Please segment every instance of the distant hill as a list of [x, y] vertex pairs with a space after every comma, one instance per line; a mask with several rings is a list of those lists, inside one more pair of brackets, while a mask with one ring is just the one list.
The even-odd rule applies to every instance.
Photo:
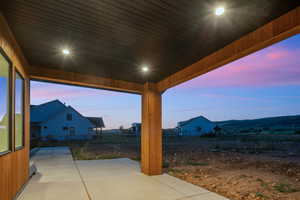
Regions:
[[248, 120], [238, 120], [218, 121], [214, 123], [217, 123], [221, 128], [226, 129], [243, 130], [251, 128], [256, 129], [273, 129], [271, 130], [278, 129], [300, 129], [300, 115], [296, 115], [294, 116], [287, 116], [273, 117], [256, 119]]

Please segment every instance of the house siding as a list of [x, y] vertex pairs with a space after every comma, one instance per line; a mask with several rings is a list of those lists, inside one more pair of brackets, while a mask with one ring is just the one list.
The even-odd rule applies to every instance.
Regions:
[[198, 136], [208, 134], [213, 132], [216, 125], [208, 120], [204, 118], [199, 117], [189, 121], [190, 122], [186, 122], [184, 125], [180, 125], [177, 127], [179, 130], [179, 135], [186, 136]]
[[[96, 132], [92, 129], [97, 127], [87, 118], [83, 116], [70, 106], [66, 106], [58, 100], [55, 100], [50, 102], [36, 106], [31, 107], [32, 113], [31, 111], [32, 118], [31, 125], [32, 131], [36, 130], [35, 135], [39, 135], [37, 137], [43, 140], [53, 139], [57, 140], [76, 139], [91, 139]], [[71, 114], [71, 120], [68, 120], [68, 115]], [[71, 133], [70, 127], [75, 131]]]
[[[66, 110], [57, 115], [53, 118], [43, 123], [41, 123], [41, 135], [44, 139], [45, 138], [49, 136], [53, 136], [53, 138], [58, 140], [62, 140], [70, 138], [75, 139], [90, 139], [92, 136], [89, 131], [89, 128], [94, 128], [95, 126], [87, 119], [83, 117], [73, 110], [74, 109], [67, 108]], [[69, 127], [67, 128], [74, 127], [75, 129], [75, 134], [71, 136], [70, 135], [70, 129], [64, 130], [63, 131], [63, 127]], [[67, 114], [72, 114], [72, 120], [67, 120]]]

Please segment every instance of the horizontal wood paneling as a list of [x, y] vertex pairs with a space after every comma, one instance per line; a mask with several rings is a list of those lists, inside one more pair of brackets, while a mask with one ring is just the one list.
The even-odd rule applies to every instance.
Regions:
[[300, 33], [300, 7], [295, 9], [258, 29], [255, 31], [228, 45], [222, 49], [217, 51], [195, 63], [172, 75], [163, 80], [158, 83], [159, 90], [162, 92], [166, 90], [179, 84], [192, 79], [224, 65], [238, 59], [264, 48], [268, 46], [292, 36]]
[[13, 64], [18, 70], [25, 79], [25, 122], [24, 126], [25, 134], [24, 138], [25, 140], [24, 148], [20, 150], [4, 155], [0, 156], [0, 200], [12, 200], [17, 193], [27, 180], [29, 171], [29, 103], [29, 83], [28, 76], [25, 69], [27, 62], [21, 51], [21, 50], [11, 32], [3, 16], [0, 13], [0, 46], [11, 60]]
[[120, 80], [116, 80], [94, 76], [81, 74], [80, 73], [68, 72], [60, 70], [46, 68], [38, 67], [30, 67], [28, 68], [31, 79], [41, 80], [60, 83], [67, 84], [96, 88], [113, 90], [134, 93], [141, 94], [143, 90], [143, 85], [141, 84], [125, 81]]

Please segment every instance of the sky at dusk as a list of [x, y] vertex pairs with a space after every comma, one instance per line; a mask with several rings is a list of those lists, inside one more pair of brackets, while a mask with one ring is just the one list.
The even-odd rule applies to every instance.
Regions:
[[[232, 119], [252, 119], [265, 117], [289, 115], [295, 115], [300, 114], [300, 34], [224, 66], [166, 91], [163, 95], [163, 124], [164, 128], [168, 128], [175, 127], [178, 121], [182, 121], [194, 117], [202, 115], [213, 121], [227, 120]], [[51, 100], [58, 99], [74, 108], [85, 116], [103, 117], [107, 129], [116, 128], [120, 126], [129, 127], [131, 123], [141, 121], [141, 97], [138, 95], [102, 90], [93, 89], [41, 82], [31, 81], [31, 104], [40, 104]]]
[[140, 112], [141, 100], [141, 96], [139, 95], [103, 90], [95, 89], [65, 85], [42, 82], [31, 81], [31, 104], [37, 105], [45, 102], [53, 100], [58, 99], [62, 102], [70, 105], [83, 115], [90, 117], [103, 117], [104, 122], [107, 129], [119, 128], [121, 125], [125, 127], [129, 127], [133, 122], [140, 122], [141, 110]]

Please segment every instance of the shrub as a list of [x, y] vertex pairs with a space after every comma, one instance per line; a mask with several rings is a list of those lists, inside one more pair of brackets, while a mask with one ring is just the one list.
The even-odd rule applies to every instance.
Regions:
[[137, 161], [141, 161], [141, 157], [139, 156], [135, 157], [130, 159]]
[[262, 193], [260, 192], [256, 192], [255, 196], [261, 198], [266, 199], [270, 198], [268, 197]]
[[168, 171], [170, 174], [179, 173], [183, 173], [186, 172], [182, 169], [173, 168], [169, 168]]
[[163, 168], [169, 168], [170, 164], [168, 162], [164, 162], [163, 164]]
[[300, 191], [299, 189], [293, 188], [290, 184], [280, 183], [278, 184], [276, 184], [273, 188], [279, 192], [284, 193], [291, 193]]

